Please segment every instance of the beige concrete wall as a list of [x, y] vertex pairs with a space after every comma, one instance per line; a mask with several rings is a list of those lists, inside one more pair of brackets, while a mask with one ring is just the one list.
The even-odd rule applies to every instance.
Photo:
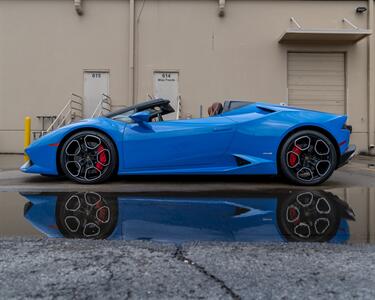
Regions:
[[129, 9], [129, 1], [115, 0], [91, 0], [85, 1], [85, 15], [81, 18], [74, 12], [73, 1], [61, 0], [32, 0], [0, 0], [0, 152], [7, 152], [22, 151], [22, 140], [23, 116], [31, 115], [34, 129], [41, 128], [36, 119], [36, 115], [44, 115], [57, 114], [67, 101], [72, 92], [83, 94], [83, 69], [104, 70], [110, 70], [110, 94], [119, 101], [123, 101], [127, 94], [128, 74], [128, 43], [129, 25], [128, 21]]
[[287, 102], [287, 51], [338, 51], [347, 53], [347, 111], [350, 116], [349, 121], [354, 127], [353, 140], [359, 145], [361, 150], [367, 150], [367, 44], [366, 39], [353, 46], [305, 46], [279, 45], [278, 41], [283, 32], [290, 26], [290, 16], [295, 17], [304, 28], [343, 28], [342, 18], [346, 17], [360, 27], [367, 28], [367, 16], [355, 14], [355, 8], [361, 5], [366, 6], [366, 2], [352, 1], [227, 1], [225, 18], [219, 18], [216, 13], [216, 1], [197, 1], [188, 6], [186, 1], [147, 1], [139, 18], [137, 36], [137, 99], [143, 99], [147, 93], [152, 92], [152, 70], [180, 70], [180, 89], [184, 112], [199, 117], [199, 105], [203, 103], [205, 112], [210, 103], [227, 99], [239, 99], [259, 101], [267, 101], [275, 103]]
[[[349, 122], [354, 125], [353, 141], [363, 150], [367, 150], [367, 40], [351, 46], [298, 46], [280, 45], [278, 41], [282, 33], [291, 25], [289, 20], [292, 15], [306, 28], [343, 28], [342, 18], [346, 17], [361, 28], [367, 28], [367, 14], [359, 15], [354, 12], [357, 6], [367, 6], [367, 1], [301, 1], [233, 0], [227, 1], [225, 18], [219, 18], [217, 14], [217, 1], [211, 0], [194, 1], [190, 0], [136, 1], [135, 97], [138, 102], [153, 93], [152, 71], [176, 70], [180, 72], [180, 89], [183, 111], [199, 117], [199, 106], [203, 104], [205, 112], [210, 102], [228, 99], [240, 99], [278, 103], [287, 101], [287, 51], [341, 51], [346, 53], [347, 79], [347, 111], [350, 117]], [[84, 0], [84, 15], [80, 18], [74, 11], [71, 0], [0, 0], [0, 152], [20, 150], [22, 143], [22, 117], [28, 113], [33, 117], [34, 127], [38, 127], [34, 116], [40, 114], [56, 114], [63, 105], [71, 92], [83, 93], [83, 69], [110, 69], [110, 92], [115, 104], [130, 104], [130, 99], [126, 99], [128, 92], [128, 65], [129, 5], [128, 0]]]

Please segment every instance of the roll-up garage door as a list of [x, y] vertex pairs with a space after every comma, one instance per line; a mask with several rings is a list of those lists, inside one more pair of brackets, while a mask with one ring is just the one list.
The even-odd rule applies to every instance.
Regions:
[[288, 102], [290, 106], [296, 106], [311, 109], [324, 111], [339, 114], [344, 114], [345, 112], [345, 57], [344, 53], [298, 53], [290, 52], [288, 55]]

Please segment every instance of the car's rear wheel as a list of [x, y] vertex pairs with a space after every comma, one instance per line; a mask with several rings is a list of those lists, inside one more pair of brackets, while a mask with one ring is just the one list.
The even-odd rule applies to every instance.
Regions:
[[283, 175], [291, 182], [300, 185], [315, 185], [320, 184], [327, 180], [332, 174], [336, 167], [337, 163], [337, 156], [335, 148], [333, 144], [328, 137], [321, 133], [313, 130], [302, 130], [291, 135], [283, 144], [280, 153], [280, 168]]
[[61, 149], [60, 156], [60, 162], [61, 168], [65, 175], [72, 180], [79, 183], [90, 183], [90, 184], [103, 182], [109, 179], [115, 172], [117, 164], [117, 155], [115, 147], [112, 141], [104, 134], [94, 131], [85, 130], [74, 134], [66, 140]]

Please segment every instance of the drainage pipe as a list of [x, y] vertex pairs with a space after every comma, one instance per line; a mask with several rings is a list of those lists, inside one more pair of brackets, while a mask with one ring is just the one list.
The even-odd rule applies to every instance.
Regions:
[[129, 0], [129, 72], [128, 77], [129, 75], [128, 90], [128, 101], [129, 101], [133, 104], [135, 104], [134, 93], [134, 78], [135, 74], [134, 70], [135, 52], [134, 54], [135, 48], [134, 50], [135, 44], [135, 0]]
[[[375, 79], [374, 67], [375, 59], [374, 37], [372, 33], [368, 38], [368, 140], [369, 154], [375, 155], [375, 93], [374, 91]], [[374, 0], [368, 0], [368, 29], [373, 31], [374, 25]]]

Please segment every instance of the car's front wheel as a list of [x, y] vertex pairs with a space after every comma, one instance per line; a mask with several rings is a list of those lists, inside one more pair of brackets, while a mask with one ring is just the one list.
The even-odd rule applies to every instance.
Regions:
[[60, 163], [62, 171], [67, 177], [76, 182], [81, 183], [90, 184], [103, 182], [110, 178], [115, 172], [117, 164], [117, 155], [115, 147], [112, 141], [105, 135], [99, 132], [89, 130], [85, 130], [74, 134], [67, 139], [61, 148], [60, 155]]
[[327, 180], [332, 174], [336, 167], [337, 163], [337, 156], [335, 148], [333, 144], [328, 137], [321, 133], [313, 130], [302, 130], [291, 135], [283, 144], [280, 153], [280, 169], [283, 175], [291, 182], [300, 185], [315, 185], [320, 184]]

